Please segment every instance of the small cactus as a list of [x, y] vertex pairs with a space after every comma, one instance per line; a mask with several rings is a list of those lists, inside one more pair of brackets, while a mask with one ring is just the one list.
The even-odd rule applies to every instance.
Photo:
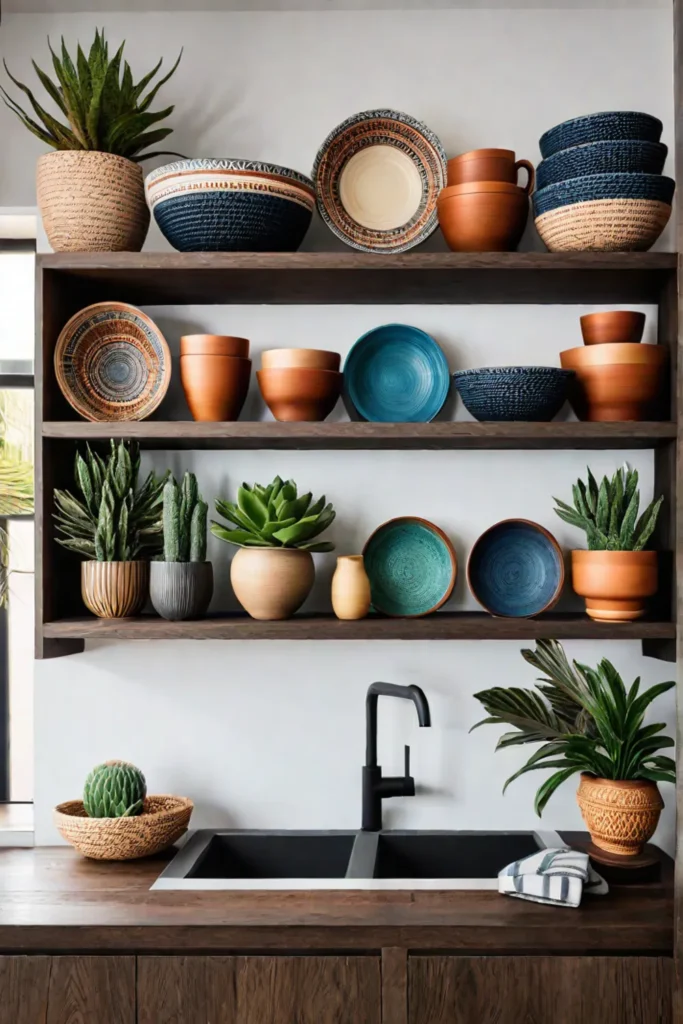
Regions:
[[113, 760], [96, 766], [86, 778], [83, 795], [83, 803], [87, 816], [95, 818], [116, 818], [137, 816], [142, 812], [147, 790], [144, 775], [138, 768], [128, 762]]
[[163, 515], [164, 561], [171, 562], [206, 561], [207, 517], [208, 507], [199, 494], [196, 476], [186, 471], [180, 487], [172, 476], [165, 484], [163, 494]]

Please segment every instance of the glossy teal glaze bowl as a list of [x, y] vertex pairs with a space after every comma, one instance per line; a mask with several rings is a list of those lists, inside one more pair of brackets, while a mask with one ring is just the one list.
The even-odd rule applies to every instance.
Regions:
[[452, 592], [457, 574], [457, 559], [453, 545], [441, 529], [428, 521], [415, 517], [400, 517], [384, 523], [369, 538], [363, 551], [364, 563], [371, 587], [372, 605], [375, 611], [394, 617], [420, 617], [435, 611], [448, 600]]

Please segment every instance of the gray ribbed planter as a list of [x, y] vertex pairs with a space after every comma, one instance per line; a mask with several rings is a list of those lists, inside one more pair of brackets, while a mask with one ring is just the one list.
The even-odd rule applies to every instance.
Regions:
[[150, 596], [152, 604], [159, 615], [169, 620], [182, 620], [200, 618], [206, 613], [213, 593], [213, 571], [211, 562], [175, 562], [153, 561], [150, 565]]

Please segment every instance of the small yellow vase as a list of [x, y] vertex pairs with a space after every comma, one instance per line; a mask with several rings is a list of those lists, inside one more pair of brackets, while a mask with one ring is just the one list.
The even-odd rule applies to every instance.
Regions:
[[336, 569], [332, 579], [331, 592], [332, 605], [336, 616], [343, 620], [355, 620], [364, 618], [370, 609], [371, 599], [370, 583], [364, 567], [363, 555], [338, 556]]

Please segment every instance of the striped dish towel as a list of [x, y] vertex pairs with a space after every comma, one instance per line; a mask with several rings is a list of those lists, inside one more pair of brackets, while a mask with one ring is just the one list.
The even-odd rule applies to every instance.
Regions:
[[499, 872], [499, 892], [535, 902], [568, 907], [579, 907], [584, 891], [597, 895], [608, 893], [608, 884], [592, 867], [587, 854], [565, 847], [542, 850], [508, 866]]

